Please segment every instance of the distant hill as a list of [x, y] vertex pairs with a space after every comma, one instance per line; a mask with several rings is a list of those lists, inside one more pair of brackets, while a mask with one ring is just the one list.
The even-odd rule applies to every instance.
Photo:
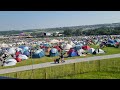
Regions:
[[75, 30], [79, 29], [84, 31], [85, 30], [94, 30], [95, 29], [104, 27], [105, 29], [105, 27], [109, 28], [107, 27], [111, 28], [120, 27], [120, 23], [111, 23], [109, 24], [102, 24], [88, 25], [74, 26], [66, 27], [62, 27], [52, 28], [40, 29], [36, 29], [22, 30], [21, 31], [19, 30], [3, 31], [0, 31], [0, 35], [7, 35], [18, 34], [22, 32], [29, 33], [34, 33], [47, 32], [58, 32], [56, 31], [61, 32], [62, 32], [67, 29], [71, 30]]

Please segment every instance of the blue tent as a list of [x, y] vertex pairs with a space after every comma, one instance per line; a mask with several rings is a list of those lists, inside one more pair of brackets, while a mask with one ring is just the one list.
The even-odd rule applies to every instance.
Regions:
[[113, 40], [108, 40], [107, 45], [110, 46], [114, 46], [115, 45], [115, 41]]
[[25, 55], [29, 57], [30, 56], [30, 52], [29, 51], [25, 51], [24, 50], [23, 55]]
[[48, 47], [50, 47], [50, 44], [46, 43], [47, 44], [43, 44], [43, 46]]
[[35, 51], [32, 56], [32, 58], [40, 58], [45, 56], [45, 52], [41, 49], [36, 51]]
[[75, 45], [74, 49], [77, 51], [77, 50], [81, 49], [82, 46], [80, 45]]
[[71, 57], [78, 56], [77, 52], [73, 52], [75, 51], [71, 52], [70, 52], [68, 56]]
[[57, 49], [56, 48], [52, 48], [49, 53], [50, 56], [55, 57], [53, 56], [58, 56], [59, 54]]
[[120, 39], [115, 39], [114, 42], [120, 42]]
[[23, 51], [22, 52], [30, 50], [28, 49], [30, 48], [24, 45], [22, 45], [18, 47], [21, 48]]

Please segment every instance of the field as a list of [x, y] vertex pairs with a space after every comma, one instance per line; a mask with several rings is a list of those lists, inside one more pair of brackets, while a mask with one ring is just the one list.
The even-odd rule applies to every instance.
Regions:
[[26, 79], [120, 79], [120, 58], [114, 58], [110, 59], [106, 59], [102, 60], [90, 61], [83, 62], [71, 64], [63, 65], [50, 67], [37, 69], [25, 71], [18, 72], [14, 73], [10, 73], [1, 75], [2, 76], [6, 76], [15, 78]]
[[[54, 59], [59, 57], [50, 57], [46, 56], [44, 57], [35, 59], [31, 59], [25, 60], [21, 62], [18, 62], [15, 66], [1, 67], [0, 68], [0, 69], [7, 68], [11, 68], [15, 67], [28, 65], [35, 64], [43, 63], [48, 62], [53, 62]], [[90, 54], [86, 56], [82, 56], [72, 57], [65, 58], [65, 60], [75, 59], [78, 58], [82, 58], [87, 57], [96, 56], [105, 55], [116, 54], [120, 53], [120, 48], [108, 47], [103, 48], [103, 50], [106, 51], [106, 54], [102, 54], [94, 55]], [[98, 46], [92, 45], [89, 47], [98, 48], [96, 47]], [[66, 54], [66, 56], [67, 56], [67, 55]]]
[[90, 73], [79, 74], [68, 76], [60, 78], [58, 79], [120, 79], [120, 72], [88, 72]]

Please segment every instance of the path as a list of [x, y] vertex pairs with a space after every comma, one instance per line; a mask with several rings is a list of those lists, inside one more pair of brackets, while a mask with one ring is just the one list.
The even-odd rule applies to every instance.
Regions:
[[74, 59], [66, 60], [65, 63], [54, 64], [54, 62], [50, 62], [39, 64], [30, 65], [17, 67], [13, 68], [3, 69], [0, 70], [0, 74], [3, 74], [17, 72], [27, 70], [35, 69], [39, 68], [43, 68], [48, 67], [62, 65], [67, 64], [80, 62], [87, 61], [100, 60], [105, 59], [116, 58], [120, 57], [120, 54], [113, 54], [111, 55], [97, 56], [92, 57], [82, 58]]

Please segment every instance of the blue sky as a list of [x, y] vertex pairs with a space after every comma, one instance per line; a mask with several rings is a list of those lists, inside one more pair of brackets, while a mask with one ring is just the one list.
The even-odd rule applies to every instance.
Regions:
[[48, 28], [59, 27], [70, 26], [87, 25], [97, 24], [110, 23], [115, 23], [120, 22], [120, 11], [0, 11], [0, 31], [9, 30], [20, 30], [31, 29]]

